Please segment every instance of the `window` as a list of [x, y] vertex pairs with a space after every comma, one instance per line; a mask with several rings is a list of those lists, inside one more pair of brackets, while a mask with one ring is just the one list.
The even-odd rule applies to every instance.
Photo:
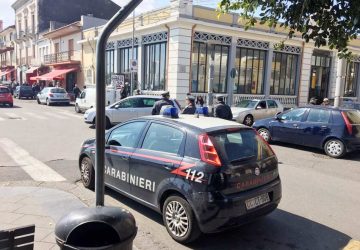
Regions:
[[348, 119], [350, 123], [350, 124], [354, 125], [357, 124], [355, 125], [360, 125], [360, 111], [358, 110], [353, 110], [349, 111], [345, 111], [344, 113]]
[[267, 108], [266, 103], [266, 101], [260, 101], [258, 105], [257, 104], [257, 108], [260, 107], [262, 109], [266, 109]]
[[180, 147], [184, 138], [184, 133], [178, 129], [162, 124], [152, 123], [146, 135], [143, 143], [142, 148], [145, 149], [164, 152], [168, 153], [177, 154], [179, 153]]
[[331, 114], [329, 110], [314, 109], [310, 109], [310, 110], [309, 114], [307, 118], [307, 122], [328, 123], [329, 122], [330, 114]]
[[165, 90], [166, 74], [166, 56], [167, 42], [160, 42], [162, 43], [146, 44], [144, 47], [144, 64], [143, 77], [144, 81], [143, 85], [143, 89], [152, 90]]
[[110, 145], [116, 146], [131, 147], [135, 147], [138, 139], [140, 135], [144, 128], [146, 122], [140, 121], [138, 122], [133, 122], [125, 124], [113, 130], [110, 136], [109, 136], [107, 144]]
[[278, 107], [275, 101], [273, 100], [267, 100], [268, 108], [277, 108]]
[[[130, 62], [133, 58], [133, 56], [132, 47], [128, 47], [126, 48], [122, 48], [118, 49], [118, 56], [119, 54], [118, 65], [119, 69], [118, 72], [122, 74], [131, 72], [130, 71]], [[134, 47], [135, 56], [134, 59], [137, 59], [138, 57], [138, 47]]]
[[111, 75], [116, 72], [114, 72], [114, 50], [107, 50], [105, 54], [105, 66], [106, 72], [105, 70], [106, 79], [105, 81], [107, 85], [111, 84]]
[[346, 73], [344, 89], [344, 97], [355, 97], [358, 95], [356, 95], [359, 78], [359, 67], [360, 63], [351, 61], [353, 62], [347, 62]]
[[203, 93], [208, 92], [208, 88], [207, 84], [208, 78], [208, 73], [210, 68], [210, 64], [213, 60], [214, 71], [213, 76], [214, 76], [213, 85], [213, 92], [218, 93], [225, 93], [227, 90], [227, 76], [228, 64], [229, 46], [221, 45], [211, 45], [199, 42], [193, 42], [192, 62], [191, 75], [191, 91]]
[[300, 109], [295, 109], [288, 112], [284, 113], [278, 117], [282, 120], [291, 121], [301, 121], [302, 118], [306, 110], [305, 108], [298, 108]]
[[80, 99], [84, 99], [86, 96], [86, 91], [82, 91], [84, 92], [81, 92], [80, 97]]
[[149, 98], [145, 98], [141, 99], [143, 100], [143, 105], [144, 103], [143, 107], [153, 107], [154, 103], [158, 100], [157, 99]]
[[68, 42], [68, 46], [69, 56], [73, 56], [74, 54], [74, 39], [69, 39]]
[[294, 54], [289, 54], [278, 52], [273, 52], [272, 69], [270, 87], [270, 94], [275, 95], [295, 95], [295, 91], [297, 82], [297, 74], [298, 60], [299, 56]]
[[142, 107], [141, 99], [139, 98], [132, 98], [130, 99], [129, 99], [119, 102], [113, 106], [113, 107], [117, 109], [118, 108], [133, 108]]
[[264, 94], [264, 83], [265, 77], [264, 77], [266, 65], [266, 52], [261, 50], [254, 49], [240, 48], [236, 48], [236, 57], [235, 66], [238, 71], [237, 79], [235, 79], [234, 88], [234, 93], [239, 94]]

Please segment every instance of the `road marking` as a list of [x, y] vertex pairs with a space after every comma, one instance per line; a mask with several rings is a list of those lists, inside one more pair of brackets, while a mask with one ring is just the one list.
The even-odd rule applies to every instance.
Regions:
[[45, 115], [53, 117], [59, 119], [63, 119], [64, 120], [69, 118], [67, 117], [66, 117], [56, 114], [48, 112], [42, 112], [42, 114], [46, 114]]
[[21, 120], [28, 120], [26, 118], [22, 117], [19, 116], [14, 113], [5, 113], [5, 115], [7, 115], [10, 119]]
[[59, 111], [59, 113], [60, 113], [67, 116], [71, 117], [78, 118], [82, 119], [82, 117], [83, 116], [74, 114], [64, 111]]
[[353, 239], [351, 240], [350, 240], [348, 244], [342, 249], [344, 250], [360, 250], [360, 241], [358, 241]]
[[24, 114], [30, 115], [32, 117], [42, 120], [46, 120], [49, 119], [43, 116], [41, 116], [31, 112], [27, 112]]
[[32, 178], [36, 181], [55, 182], [61, 181], [65, 181], [66, 179], [48, 166], [42, 162], [33, 157], [25, 150], [9, 139], [5, 138], [0, 138], [0, 145], [5, 152]]

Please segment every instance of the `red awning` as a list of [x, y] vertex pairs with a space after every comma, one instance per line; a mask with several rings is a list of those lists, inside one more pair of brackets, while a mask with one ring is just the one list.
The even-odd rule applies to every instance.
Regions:
[[16, 69], [8, 69], [8, 70], [1, 72], [0, 73], [0, 77], [1, 77], [10, 73], [14, 71]]
[[55, 80], [59, 80], [63, 79], [62, 75], [73, 71], [77, 71], [79, 69], [77, 68], [70, 68], [68, 69], [57, 69], [50, 72], [46, 74], [39, 76], [30, 77], [30, 80], [43, 80], [48, 81]]

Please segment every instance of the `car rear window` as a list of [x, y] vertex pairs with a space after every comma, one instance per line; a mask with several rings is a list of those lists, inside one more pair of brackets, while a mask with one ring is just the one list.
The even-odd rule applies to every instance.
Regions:
[[32, 87], [30, 86], [21, 86], [21, 90], [32, 90]]
[[0, 93], [10, 93], [9, 89], [7, 88], [0, 88]]
[[360, 124], [360, 111], [356, 110], [351, 110], [353, 111], [348, 111], [344, 112], [344, 113], [348, 119], [351, 124]]
[[216, 148], [222, 156], [226, 158], [231, 163], [244, 161], [251, 160], [260, 160], [268, 158], [274, 154], [272, 150], [269, 146], [254, 130], [250, 129], [243, 129], [236, 131], [229, 131], [211, 135], [210, 137]]
[[57, 89], [51, 89], [50, 92], [53, 93], [66, 93], [66, 91], [65, 90], [60, 88], [55, 88]]

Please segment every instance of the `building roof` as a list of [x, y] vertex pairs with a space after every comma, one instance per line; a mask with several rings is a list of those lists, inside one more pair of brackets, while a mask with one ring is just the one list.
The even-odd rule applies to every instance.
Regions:
[[50, 39], [51, 39], [64, 36], [78, 32], [80, 32], [82, 26], [80, 21], [75, 21], [77, 22], [74, 22], [59, 28], [45, 33], [44, 32], [43, 37]]

